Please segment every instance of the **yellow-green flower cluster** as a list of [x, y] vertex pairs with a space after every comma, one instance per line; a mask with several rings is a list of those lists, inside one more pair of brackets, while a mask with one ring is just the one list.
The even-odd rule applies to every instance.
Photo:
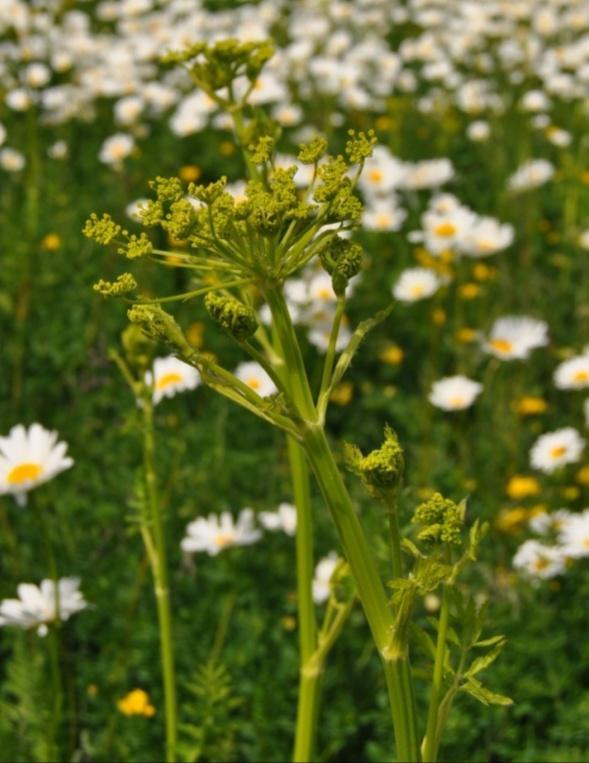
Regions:
[[460, 545], [462, 538], [465, 508], [464, 502], [457, 504], [450, 499], [446, 499], [439, 493], [434, 493], [429, 499], [418, 506], [411, 521], [421, 527], [418, 536], [419, 540], [450, 544], [455, 545]]
[[214, 320], [238, 341], [243, 342], [257, 330], [258, 324], [256, 313], [253, 309], [230, 295], [211, 292], [205, 297], [205, 307]]

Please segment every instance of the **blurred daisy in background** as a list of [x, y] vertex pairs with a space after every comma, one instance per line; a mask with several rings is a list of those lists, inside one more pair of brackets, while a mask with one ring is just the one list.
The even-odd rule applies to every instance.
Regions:
[[577, 430], [571, 427], [566, 427], [555, 431], [541, 435], [532, 446], [530, 453], [530, 462], [532, 467], [547, 473], [551, 473], [561, 466], [578, 461], [585, 446], [585, 441], [580, 435]]
[[559, 531], [558, 540], [562, 547], [563, 552], [566, 557], [575, 558], [581, 558], [589, 556], [589, 509], [585, 509], [584, 511], [578, 514], [569, 514], [561, 524]]
[[36, 628], [39, 635], [45, 635], [47, 631], [47, 625], [57, 620], [66, 621], [74, 614], [86, 608], [88, 605], [79, 589], [80, 581], [76, 578], [62, 578], [56, 581], [49, 579], [44, 579], [39, 586], [31, 583], [22, 583], [17, 586], [18, 599], [6, 599], [0, 602], [0, 626], [15, 626], [25, 629]]
[[273, 531], [281, 530], [291, 537], [295, 535], [297, 524], [297, 511], [294, 505], [287, 503], [281, 503], [275, 512], [264, 511], [259, 513], [258, 516], [260, 523], [266, 530]]
[[145, 374], [145, 383], [153, 387], [153, 402], [156, 406], [163, 398], [175, 396], [179, 392], [195, 389], [200, 383], [200, 374], [196, 369], [180, 360], [171, 354], [170, 356], [155, 359], [153, 364], [152, 371]]
[[331, 579], [340, 559], [336, 552], [332, 551], [325, 557], [320, 560], [316, 566], [312, 586], [313, 599], [316, 604], [322, 604], [329, 598], [331, 591]]
[[266, 397], [275, 394], [277, 390], [276, 386], [270, 377], [260, 364], [254, 361], [247, 361], [238, 365], [234, 372], [236, 377], [249, 387], [261, 397]]
[[12, 494], [19, 505], [25, 505], [27, 493], [73, 465], [73, 459], [66, 455], [68, 444], [59, 441], [57, 432], [44, 429], [40, 424], [34, 423], [27, 429], [21, 424], [12, 428], [7, 437], [0, 437], [0, 494]]
[[502, 360], [523, 359], [528, 358], [532, 350], [547, 345], [549, 341], [548, 334], [548, 327], [545, 322], [524, 316], [508, 316], [498, 319], [492, 326], [489, 338], [483, 345], [484, 351]]
[[244, 508], [240, 513], [236, 521], [229, 512], [224, 512], [220, 515], [211, 514], [208, 518], [200, 517], [189, 524], [186, 529], [186, 535], [181, 542], [182, 550], [190, 553], [205, 552], [210, 556], [215, 556], [222, 551], [228, 548], [253, 544], [261, 538], [262, 532], [254, 527], [254, 514], [251, 508]]
[[477, 397], [482, 392], [483, 385], [462, 375], [450, 376], [437, 381], [432, 385], [432, 389], [428, 397], [429, 401], [435, 406], [446, 411], [453, 411], [466, 409], [472, 405]]
[[399, 278], [393, 288], [393, 295], [397, 300], [405, 302], [415, 302], [431, 296], [438, 290], [441, 285], [441, 280], [435, 272], [427, 268], [409, 268], [402, 272]]
[[564, 572], [566, 561], [565, 557], [560, 549], [556, 547], [547, 546], [536, 540], [526, 540], [519, 548], [514, 557], [513, 562], [513, 567], [529, 576], [544, 579], [552, 578]]
[[583, 389], [589, 387], [589, 348], [586, 348], [583, 354], [569, 359], [561, 363], [556, 369], [554, 373], [554, 378], [555, 386], [560, 389]]
[[553, 177], [555, 170], [554, 165], [549, 161], [544, 159], [528, 160], [522, 165], [512, 174], [508, 180], [508, 188], [514, 192], [521, 192], [533, 189], [538, 187], [549, 181]]

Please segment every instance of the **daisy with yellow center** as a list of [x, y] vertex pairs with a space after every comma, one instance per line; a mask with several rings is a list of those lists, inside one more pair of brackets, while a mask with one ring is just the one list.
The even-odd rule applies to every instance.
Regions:
[[566, 389], [581, 390], [589, 387], [589, 348], [586, 348], [585, 352], [581, 355], [570, 358], [559, 365], [554, 372], [554, 382], [557, 388], [562, 389]]
[[147, 373], [145, 379], [146, 383], [153, 387], [153, 402], [156, 406], [164, 397], [172, 397], [180, 392], [194, 389], [200, 385], [200, 376], [197, 370], [173, 356], [169, 356], [161, 358], [155, 358], [152, 371]]
[[457, 376], [448, 377], [441, 379], [434, 383], [428, 399], [433, 405], [446, 411], [451, 411], [462, 410], [470, 407], [481, 392], [483, 388], [481, 384], [464, 376], [456, 375]]
[[548, 344], [548, 327], [545, 322], [525, 316], [509, 316], [496, 320], [492, 328], [488, 339], [483, 345], [483, 349], [490, 354], [502, 360], [527, 359], [533, 350]]
[[73, 466], [73, 460], [66, 456], [67, 444], [59, 441], [57, 433], [46, 430], [36, 422], [27, 429], [22, 425], [14, 426], [7, 437], [0, 437], [0, 494], [12, 494], [19, 505], [25, 505], [27, 492], [48, 481], [61, 472]]
[[266, 397], [276, 393], [277, 389], [273, 381], [261, 365], [253, 361], [248, 361], [240, 364], [235, 371], [235, 376], [249, 387], [261, 397]]
[[530, 452], [530, 461], [533, 468], [549, 473], [564, 465], [578, 461], [586, 443], [575, 428], [569, 427], [541, 435], [534, 444]]
[[404, 302], [413, 302], [430, 297], [438, 290], [441, 285], [441, 280], [435, 272], [426, 268], [409, 268], [402, 272], [393, 289], [393, 296], [398, 300]]
[[190, 553], [206, 552], [210, 556], [216, 556], [222, 551], [231, 547], [249, 545], [258, 541], [262, 535], [261, 530], [254, 528], [254, 515], [252, 509], [246, 507], [240, 513], [236, 521], [229, 512], [224, 512], [220, 515], [211, 514], [208, 518], [200, 517], [189, 524], [186, 529], [186, 535], [181, 542], [181, 547], [183, 551]]

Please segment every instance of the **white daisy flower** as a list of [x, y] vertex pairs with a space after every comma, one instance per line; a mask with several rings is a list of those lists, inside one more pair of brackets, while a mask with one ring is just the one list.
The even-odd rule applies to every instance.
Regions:
[[295, 535], [297, 524], [297, 511], [294, 505], [287, 503], [281, 503], [276, 512], [260, 512], [258, 516], [260, 522], [265, 529], [272, 531], [281, 530], [291, 537]]
[[548, 344], [548, 325], [544, 322], [524, 316], [508, 316], [497, 320], [492, 327], [488, 341], [484, 343], [483, 350], [503, 360], [526, 359], [533, 349], [544, 346]]
[[569, 359], [561, 363], [556, 369], [554, 373], [554, 381], [557, 388], [562, 389], [583, 389], [589, 387], [589, 351], [583, 354]]
[[422, 216], [422, 223], [424, 230], [424, 242], [426, 249], [435, 255], [450, 249], [462, 249], [463, 243], [467, 239], [476, 220], [476, 216], [473, 211], [462, 205], [458, 204], [443, 211], [433, 208], [428, 209]]
[[179, 392], [195, 389], [200, 383], [200, 374], [196, 369], [180, 360], [172, 355], [160, 358], [154, 360], [152, 371], [148, 371], [145, 375], [145, 383], [153, 387], [153, 402], [156, 406], [163, 398], [175, 396]]
[[[47, 631], [47, 624], [57, 620], [66, 621], [74, 614], [84, 609], [88, 606], [79, 588], [80, 581], [76, 578], [62, 578], [57, 581], [44, 579], [39, 586], [29, 583], [22, 583], [17, 586], [18, 599], [6, 599], [0, 602], [0, 626], [17, 626], [24, 629], [37, 628], [39, 635], [45, 635]], [[59, 613], [56, 601], [56, 586], [58, 595]]]
[[[323, 353], [327, 352], [331, 335], [331, 326], [326, 323], [325, 325], [316, 327], [309, 331], [307, 337], [310, 343], [319, 351]], [[335, 351], [340, 352], [347, 346], [352, 336], [351, 331], [344, 325], [340, 325], [335, 345]]]
[[571, 558], [580, 558], [589, 556], [589, 509], [585, 509], [584, 511], [578, 514], [569, 514], [566, 521], [563, 523], [558, 536], [559, 543], [561, 544], [564, 555]]
[[431, 296], [438, 290], [441, 285], [440, 279], [434, 271], [426, 268], [411, 268], [403, 271], [394, 286], [392, 292], [395, 299], [405, 302], [415, 302]]
[[562, 573], [565, 569], [566, 558], [559, 548], [547, 546], [535, 540], [528, 540], [521, 545], [515, 555], [513, 561], [513, 567], [531, 577], [535, 577], [543, 579], [550, 579]]
[[518, 169], [508, 180], [508, 188], [514, 192], [520, 192], [530, 190], [538, 187], [549, 181], [553, 176], [555, 172], [554, 166], [550, 161], [543, 159], [530, 160], [521, 165]]
[[215, 556], [222, 551], [231, 547], [250, 545], [258, 541], [262, 537], [262, 532], [254, 527], [254, 514], [251, 508], [244, 508], [240, 513], [236, 522], [230, 512], [224, 512], [220, 515], [211, 514], [208, 518], [200, 517], [189, 524], [186, 529], [186, 536], [181, 542], [182, 550], [190, 553], [205, 552], [210, 556]]
[[234, 372], [236, 377], [248, 386], [261, 397], [267, 397], [276, 393], [277, 388], [273, 381], [261, 365], [254, 361], [247, 361], [238, 365]]
[[388, 193], [401, 185], [406, 171], [405, 164], [391, 154], [388, 148], [384, 146], [376, 146], [371, 157], [366, 160], [359, 182], [360, 189], [367, 195], [380, 195]]
[[550, 533], [558, 532], [573, 514], [568, 510], [563, 508], [549, 513], [544, 511], [531, 517], [528, 524], [532, 531], [540, 535], [546, 535]]
[[332, 551], [325, 557], [320, 560], [316, 566], [312, 586], [313, 599], [316, 604], [322, 604], [329, 598], [331, 590], [330, 583], [334, 572], [340, 559], [336, 553]]
[[471, 406], [484, 387], [481, 384], [461, 375], [455, 375], [455, 376], [442, 378], [434, 383], [428, 399], [435, 406], [447, 411], [463, 410]]
[[453, 179], [455, 174], [454, 169], [450, 160], [446, 158], [426, 160], [413, 163], [406, 163], [405, 168], [405, 174], [403, 178], [403, 188], [410, 190], [416, 190], [436, 188], [448, 182]]
[[387, 231], [398, 231], [402, 225], [407, 215], [406, 211], [398, 206], [397, 199], [387, 197], [385, 198], [375, 198], [372, 203], [365, 207], [362, 218], [362, 224], [364, 228], [368, 230]]
[[19, 151], [10, 147], [5, 147], [0, 150], [0, 167], [9, 172], [19, 172], [23, 170], [26, 164], [25, 156]]
[[471, 229], [462, 243], [461, 249], [466, 254], [473, 257], [484, 257], [492, 255], [507, 248], [513, 243], [514, 237], [514, 228], [509, 224], [503, 224], [491, 217], [486, 217], [477, 217]]
[[530, 462], [532, 467], [547, 473], [551, 473], [561, 466], [578, 461], [585, 445], [585, 441], [580, 435], [577, 430], [571, 427], [567, 427], [539, 436], [530, 451]]
[[488, 122], [481, 120], [476, 120], [469, 124], [466, 132], [469, 139], [476, 142], [481, 142], [485, 141], [489, 138], [491, 130]]
[[102, 163], [118, 166], [131, 154], [135, 146], [135, 142], [133, 136], [125, 133], [117, 133], [104, 140], [99, 153], [99, 159]]
[[19, 505], [26, 504], [26, 494], [31, 490], [48, 481], [61, 472], [73, 465], [73, 459], [66, 455], [67, 443], [57, 441], [58, 436], [57, 432], [44, 429], [40, 424], [34, 423], [27, 429], [21, 424], [13, 427], [7, 437], [0, 437], [0, 494], [12, 494]]

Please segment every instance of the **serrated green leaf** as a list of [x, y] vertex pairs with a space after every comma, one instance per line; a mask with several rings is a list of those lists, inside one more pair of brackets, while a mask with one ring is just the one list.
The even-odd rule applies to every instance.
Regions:
[[489, 647], [499, 643], [500, 642], [504, 642], [506, 638], [504, 635], [498, 635], [482, 640], [478, 641], [472, 646], [479, 648]]
[[410, 540], [404, 537], [401, 541], [401, 549], [416, 559], [423, 559], [423, 555], [415, 544]]
[[404, 578], [395, 578], [387, 583], [388, 587], [400, 590], [410, 588], [415, 588], [415, 583], [411, 580]]
[[469, 678], [469, 680], [459, 688], [469, 694], [483, 704], [488, 705], [493, 704], [503, 706], [509, 706], [513, 704], [513, 700], [508, 697], [493, 692], [483, 686], [481, 682], [474, 678]]
[[505, 641], [499, 643], [486, 654], [479, 657], [474, 660], [466, 672], [465, 676], [473, 676], [485, 669], [494, 662], [501, 652], [505, 644]]

